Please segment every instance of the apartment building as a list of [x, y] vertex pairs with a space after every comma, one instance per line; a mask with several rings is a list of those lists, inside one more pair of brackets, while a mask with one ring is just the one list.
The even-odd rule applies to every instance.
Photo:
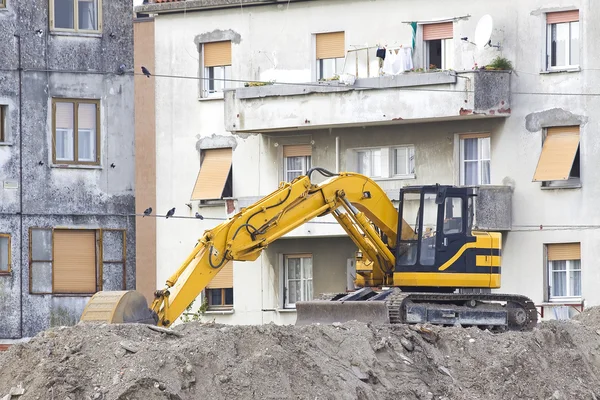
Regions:
[[[478, 187], [475, 227], [503, 233], [502, 292], [523, 294], [534, 300], [544, 318], [565, 318], [600, 302], [595, 286], [600, 272], [595, 266], [598, 234], [595, 195], [600, 187], [591, 177], [598, 161], [592, 155], [599, 143], [593, 132], [599, 127], [593, 112], [599, 104], [592, 88], [600, 76], [594, 67], [597, 56], [593, 49], [593, 20], [600, 12], [600, 7], [583, 0], [554, 1], [530, 0], [499, 3], [432, 0], [422, 5], [407, 0], [343, 1], [328, 0], [272, 2], [214, 0], [157, 2], [134, 8], [154, 34], [141, 36], [154, 67], [151, 89], [155, 103], [155, 156], [148, 162], [156, 176], [149, 189], [159, 214], [175, 207], [179, 219], [157, 219], [153, 238], [137, 244], [156, 252], [156, 287], [160, 287], [188, 254], [204, 230], [275, 190], [281, 181], [288, 181], [316, 165], [334, 171], [356, 171], [372, 177], [396, 203], [402, 186], [440, 183]], [[204, 317], [226, 323], [294, 323], [294, 303], [328, 291], [344, 291], [351, 286], [355, 246], [331, 217], [323, 217], [301, 226], [269, 246], [255, 262], [231, 262], [203, 292], [209, 306]], [[490, 28], [489, 42], [477, 44], [478, 21]], [[493, 62], [499, 57], [513, 67]], [[202, 220], [193, 218], [196, 212], [206, 217]]]
[[30, 1], [0, 0], [0, 190], [0, 307], [2, 311], [0, 339], [16, 339], [30, 337], [51, 326], [75, 324], [92, 294], [99, 290], [118, 290], [135, 287], [134, 146], [133, 89], [133, 50], [131, 5], [128, 1], [106, 0], [34, 0]]

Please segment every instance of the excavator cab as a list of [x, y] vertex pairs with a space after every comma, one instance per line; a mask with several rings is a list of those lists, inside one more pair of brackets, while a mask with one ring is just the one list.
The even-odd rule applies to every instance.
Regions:
[[[451, 292], [460, 287], [470, 287], [485, 288], [496, 287], [499, 282], [500, 252], [501, 237], [499, 233], [472, 232], [473, 208], [475, 192], [474, 188], [435, 185], [406, 187], [401, 189], [399, 200], [399, 223], [406, 221], [414, 233], [398, 235], [396, 249], [396, 262], [394, 274], [394, 285], [405, 291], [421, 291], [435, 288], [435, 292]], [[494, 256], [495, 266], [485, 269], [477, 266], [477, 255], [487, 256], [489, 263]], [[499, 276], [491, 280], [492, 272]]]

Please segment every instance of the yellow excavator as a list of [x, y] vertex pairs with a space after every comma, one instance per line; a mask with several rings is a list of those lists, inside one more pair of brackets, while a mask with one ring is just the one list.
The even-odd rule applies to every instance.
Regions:
[[[93, 296], [85, 307], [80, 320], [110, 323], [143, 323], [170, 327], [229, 260], [252, 261], [272, 242], [312, 219], [331, 214], [357, 246], [355, 290], [296, 303], [297, 324], [344, 322], [352, 320], [376, 323], [426, 323], [448, 326], [476, 326], [498, 331], [515, 330], [531, 330], [537, 323], [537, 311], [531, 299], [521, 295], [492, 293], [491, 289], [500, 288], [501, 264], [501, 233], [472, 230], [475, 192], [473, 188], [437, 185], [407, 187], [400, 189], [399, 208], [395, 207], [381, 187], [368, 177], [355, 173], [334, 173], [317, 167], [289, 182], [283, 182], [276, 191], [204, 233], [189, 256], [167, 281], [165, 288], [156, 291], [150, 308], [143, 294], [136, 291], [100, 291]], [[311, 182], [311, 175], [317, 171], [327, 179], [318, 184]]]

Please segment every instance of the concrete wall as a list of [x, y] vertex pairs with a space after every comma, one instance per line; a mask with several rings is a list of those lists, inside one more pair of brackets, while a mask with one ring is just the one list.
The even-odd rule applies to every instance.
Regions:
[[[48, 1], [29, 2], [8, 2], [8, 9], [0, 9], [0, 34], [4, 39], [0, 44], [0, 104], [9, 105], [9, 143], [0, 144], [0, 180], [4, 183], [0, 190], [0, 233], [11, 233], [12, 251], [12, 274], [0, 277], [0, 299], [6, 323], [0, 324], [0, 338], [16, 338], [33, 335], [53, 324], [70, 324], [78, 319], [86, 300], [82, 297], [29, 295], [28, 230], [30, 226], [81, 228], [115, 228], [127, 230], [127, 288], [135, 287], [135, 222], [128, 214], [134, 213], [134, 167], [133, 80], [131, 76], [117, 73], [122, 63], [127, 70], [133, 67], [132, 25], [129, 2], [121, 0], [103, 0], [103, 33], [86, 36], [48, 32]], [[100, 99], [101, 162], [99, 167], [65, 167], [52, 164], [52, 97], [64, 97]], [[13, 34], [19, 35], [22, 68], [21, 119], [19, 113], [19, 41]]]
[[[143, 75], [138, 75], [134, 77], [135, 95], [135, 191], [135, 208], [138, 214], [149, 208], [156, 210], [156, 147], [154, 78], [148, 78]], [[136, 289], [144, 294], [149, 304], [154, 298], [153, 294], [156, 287], [156, 218], [136, 218], [136, 259], [137, 263], [136, 276]], [[141, 71], [142, 65], [154, 72], [155, 61], [154, 56], [154, 20], [134, 20], [134, 71]]]
[[[594, 46], [598, 28], [593, 22], [600, 16], [600, 6], [589, 1], [562, 0], [551, 3], [539, 0], [514, 1], [501, 3], [432, 0], [420, 7], [409, 1], [388, 0], [339, 2], [325, 0], [241, 8], [230, 8], [182, 14], [158, 14], [156, 18], [156, 46], [157, 74], [198, 77], [197, 38], [214, 32], [231, 31], [239, 38], [232, 46], [233, 78], [243, 81], [264, 80], [293, 83], [314, 81], [312, 33], [342, 30], [346, 31], [346, 46], [382, 43], [410, 44], [410, 27], [400, 22], [467, 16], [455, 23], [455, 70], [471, 70], [474, 64], [484, 65], [500, 54], [512, 61], [516, 71], [511, 76], [511, 116], [501, 120], [480, 120], [336, 129], [310, 130], [296, 133], [240, 134], [234, 137], [237, 147], [233, 157], [234, 195], [239, 203], [273, 192], [281, 178], [281, 163], [275, 143], [313, 141], [313, 164], [335, 170], [335, 136], [339, 137], [341, 149], [339, 160], [341, 169], [349, 168], [346, 149], [363, 146], [413, 143], [416, 147], [416, 178], [406, 181], [380, 181], [381, 185], [392, 194], [405, 184], [458, 183], [456, 133], [491, 132], [491, 184], [512, 187], [512, 231], [504, 233], [502, 292], [527, 294], [537, 303], [544, 300], [543, 243], [581, 240], [584, 299], [588, 305], [600, 304], [600, 295], [592, 288], [600, 273], [593, 262], [600, 256], [595, 230], [538, 229], [540, 225], [585, 225], [597, 219], [596, 202], [600, 187], [591, 176], [600, 162], [593, 154], [600, 146], [600, 140], [594, 133], [599, 128], [595, 110], [600, 109], [597, 96], [580, 96], [598, 86], [600, 75], [593, 70], [600, 57]], [[198, 100], [198, 84], [190, 79], [156, 78], [156, 100], [162, 102], [157, 118], [157, 206], [162, 213], [175, 205], [182, 216], [191, 216], [196, 211], [186, 207], [198, 170], [197, 140], [211, 136], [226, 137], [223, 100]], [[581, 187], [568, 189], [546, 189], [532, 180], [541, 150], [543, 127], [581, 122]], [[581, 26], [581, 71], [541, 73], [545, 43], [544, 12], [565, 9], [579, 6]], [[184, 259], [200, 230], [214, 226], [217, 221], [158, 220], [158, 274], [165, 276], [176, 267], [171, 259]], [[491, 42], [502, 45], [500, 50], [490, 47], [480, 50], [459, 38], [466, 36], [472, 41], [478, 19], [488, 13], [495, 19]], [[254, 291], [236, 284], [235, 298], [255, 301]], [[483, 105], [496, 101], [480, 94], [474, 101]], [[357, 100], [353, 106], [359, 113], [363, 104]], [[422, 55], [418, 50], [414, 57], [417, 63]], [[433, 105], [436, 94], [431, 92]]]

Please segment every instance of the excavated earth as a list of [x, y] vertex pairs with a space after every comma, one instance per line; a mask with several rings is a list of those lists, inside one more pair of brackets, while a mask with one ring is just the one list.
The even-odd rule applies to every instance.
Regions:
[[533, 331], [524, 333], [512, 332], [497, 334], [475, 328], [391, 325], [375, 326], [357, 323], [305, 326], [231, 326], [193, 322], [177, 326], [173, 330], [177, 335], [154, 331], [143, 325], [115, 325], [87, 324], [49, 329], [25, 343], [14, 345], [0, 356], [0, 397], [24, 389], [24, 395], [11, 397], [18, 400], [41, 399], [179, 400], [192, 399], [349, 399], [504, 399], [600, 399], [600, 308], [591, 308], [570, 321], [541, 322]]

